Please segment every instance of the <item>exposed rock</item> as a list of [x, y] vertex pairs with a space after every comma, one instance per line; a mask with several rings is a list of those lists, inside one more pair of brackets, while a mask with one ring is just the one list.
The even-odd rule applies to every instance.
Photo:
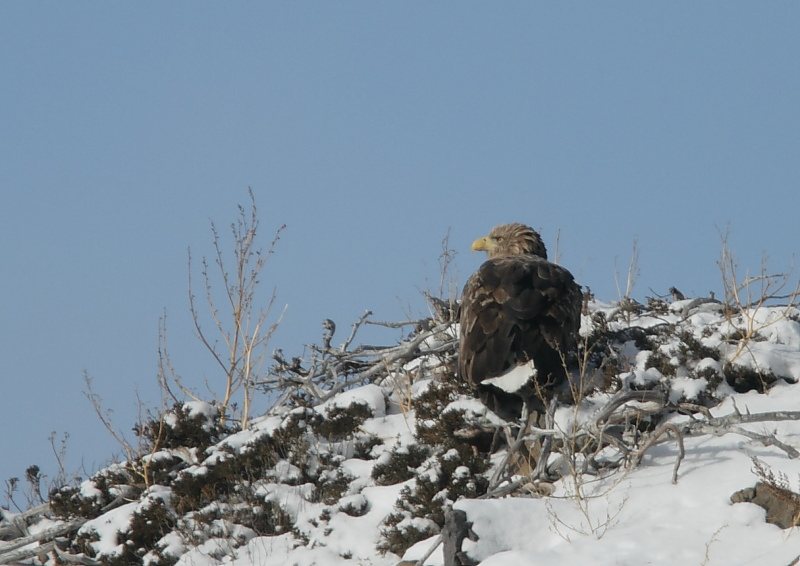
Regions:
[[782, 488], [759, 481], [755, 486], [737, 491], [731, 497], [731, 503], [738, 503], [747, 502], [756, 504], [766, 510], [766, 521], [776, 525], [783, 529], [791, 528], [800, 524], [800, 495]]

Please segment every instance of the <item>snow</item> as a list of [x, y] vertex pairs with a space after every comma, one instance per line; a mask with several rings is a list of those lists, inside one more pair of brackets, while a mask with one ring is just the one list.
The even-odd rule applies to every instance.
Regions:
[[[736, 364], [759, 370], [764, 370], [768, 368], [777, 375], [789, 377], [800, 381], [800, 351], [796, 347], [767, 342], [753, 342], [748, 345], [746, 350], [736, 358]], [[736, 348], [730, 345], [726, 350], [730, 353], [735, 352]]]
[[359, 562], [372, 559], [376, 554], [375, 548], [379, 538], [380, 524], [386, 516], [390, 513], [399, 493], [398, 486], [387, 486], [365, 488], [361, 494], [367, 502], [367, 513], [359, 517], [353, 517], [343, 513], [338, 513], [333, 516], [328, 526], [331, 530], [331, 535], [327, 537], [326, 544], [341, 555], [350, 554]]
[[92, 542], [91, 545], [95, 552], [105, 554], [118, 554], [122, 549], [122, 543], [118, 539], [118, 533], [127, 531], [130, 525], [133, 513], [139, 505], [139, 502], [131, 502], [108, 512], [95, 519], [86, 522], [81, 528], [79, 532], [89, 535], [93, 533], [98, 537], [97, 542]]
[[366, 432], [374, 435], [382, 440], [387, 441], [394, 439], [403, 444], [408, 444], [413, 442], [414, 427], [414, 411], [408, 411], [406, 412], [368, 420], [360, 427]]
[[448, 404], [443, 412], [454, 410], [462, 410], [468, 418], [480, 418], [492, 424], [501, 425], [505, 423], [477, 399], [459, 399]]
[[[463, 549], [483, 566], [522, 566], [539, 564], [621, 566], [690, 564], [697, 565], [787, 565], [800, 555], [800, 529], [782, 529], [765, 522], [765, 510], [751, 503], [730, 503], [732, 493], [755, 484], [752, 458], [787, 476], [799, 490], [800, 459], [790, 459], [778, 447], [764, 446], [742, 435], [686, 437], [676, 485], [671, 482], [679, 448], [672, 440], [655, 445], [646, 452], [639, 467], [615, 471], [601, 477], [569, 476], [553, 485], [552, 495], [458, 500], [453, 507], [466, 513], [478, 540], [464, 542]], [[376, 485], [371, 476], [375, 464], [388, 462], [390, 452], [402, 453], [415, 442], [416, 414], [399, 400], [396, 388], [371, 384], [344, 391], [314, 409], [321, 414], [358, 403], [369, 407], [373, 416], [358, 427], [358, 434], [373, 435], [383, 442], [362, 459], [338, 452], [338, 469], [321, 473], [316, 483], [338, 472], [350, 479], [337, 502], [329, 505], [313, 498], [318, 486], [305, 480], [302, 472], [283, 452], [269, 471], [250, 480], [259, 501], [272, 502], [291, 517], [294, 530], [266, 537], [227, 522], [205, 540], [192, 543], [175, 530], [158, 542], [161, 552], [177, 558], [179, 566], [265, 566], [358, 564], [380, 566], [395, 565], [402, 557], [377, 553], [385, 518], [393, 512], [403, 489], [415, 485], [415, 479], [388, 486]], [[800, 380], [800, 324], [779, 307], [761, 308], [738, 318], [726, 319], [718, 303], [674, 302], [663, 316], [644, 315], [630, 322], [612, 321], [608, 325], [623, 330], [628, 323], [649, 328], [666, 322], [691, 335], [706, 347], [719, 347], [720, 359], [705, 357], [681, 365], [676, 338], [669, 337], [658, 347], [676, 366], [676, 376], [665, 376], [657, 369], [646, 367], [651, 352], [639, 350], [631, 339], [618, 351], [623, 362], [617, 376], [624, 385], [667, 386], [671, 401], [695, 401], [708, 391], [708, 379], [691, 375], [708, 369], [719, 375], [728, 361]], [[286, 410], [253, 419], [249, 429], [228, 436], [203, 454], [185, 447], [153, 453], [153, 463], [173, 454], [191, 464], [180, 473], [203, 476], [220, 461], [246, 451], [260, 436], [273, 434], [292, 412]], [[91, 548], [99, 555], [112, 557], [120, 553], [134, 513], [160, 499], [169, 505], [172, 496], [168, 487], [154, 486], [142, 496], [85, 523], [79, 532], [92, 537]], [[765, 393], [735, 393], [723, 382], [715, 392], [728, 396], [710, 411], [715, 416], [799, 409], [800, 385], [779, 381]], [[555, 415], [555, 429], [566, 432], [594, 417], [612, 393], [594, 392], [575, 406], [560, 406]], [[800, 421], [782, 421], [739, 425], [760, 434], [775, 434], [785, 443], [800, 449]], [[498, 424], [497, 417], [474, 398], [461, 397], [447, 404], [443, 411], [463, 411], [471, 419]], [[729, 338], [733, 330], [745, 328], [750, 319], [761, 337], [744, 345]], [[402, 560], [419, 560], [436, 541], [433, 536], [409, 547]], [[101, 501], [104, 494], [92, 480], [81, 483], [79, 493], [85, 499]], [[191, 402], [183, 406], [190, 415], [214, 416], [214, 407], [206, 403]], [[412, 395], [420, 395], [434, 381], [429, 375], [408, 384]], [[527, 380], [533, 368], [528, 367], [507, 373], [500, 381]], [[591, 309], [611, 315], [619, 309], [616, 304], [592, 302]], [[407, 516], [400, 524], [428, 528], [430, 520]], [[428, 461], [419, 468], [419, 474], [436, 475], [441, 471]], [[444, 564], [441, 547], [425, 563], [431, 566]], [[309, 441], [309, 451], [331, 448], [333, 442]], [[466, 466], [458, 466], [452, 476], [465, 479], [471, 474]], [[29, 528], [34, 533], [54, 524], [44, 519]], [[674, 414], [675, 423], [691, 417]], [[496, 464], [504, 455], [498, 452], [491, 460]], [[145, 561], [157, 561], [153, 553]], [[592, 319], [583, 317], [586, 328]]]
[[678, 377], [671, 380], [671, 386], [669, 396], [671, 402], [675, 403], [683, 398], [687, 401], [695, 401], [706, 388], [708, 383], [705, 378], [698, 378]]
[[79, 533], [96, 538], [95, 542], [90, 543], [95, 552], [100, 554], [111, 555], [119, 554], [122, 550], [125, 541], [124, 535], [130, 528], [133, 515], [136, 511], [148, 508], [154, 501], [159, 500], [169, 502], [171, 493], [170, 489], [163, 486], [153, 486], [146, 492], [141, 500], [125, 504], [105, 513], [99, 517], [88, 521], [80, 528]]
[[203, 416], [206, 420], [213, 420], [219, 411], [212, 404], [202, 401], [187, 401], [183, 406], [185, 411], [187, 411], [189, 417], [192, 418], [199, 416]]
[[[731, 504], [729, 499], [732, 492], [754, 483], [749, 455], [757, 455], [774, 466], [787, 463], [775, 450], [744, 447], [740, 439], [730, 436], [721, 438], [697, 438], [686, 441], [686, 457], [676, 486], [671, 483], [671, 468], [676, 456], [675, 446], [663, 445], [646, 457], [644, 465], [623, 478], [609, 477], [590, 489], [592, 498], [582, 502], [563, 491], [548, 499], [461, 500], [454, 507], [466, 511], [480, 540], [465, 546], [473, 557], [486, 561], [481, 564], [514, 565], [553, 563], [564, 565], [601, 564], [651, 564], [655, 565], [702, 564], [708, 551], [708, 564], [787, 564], [800, 553], [800, 533], [782, 530], [764, 522], [764, 511], [756, 505], [745, 503]], [[787, 473], [796, 475], [800, 466], [794, 462]]]
[[532, 360], [528, 363], [516, 366], [502, 375], [494, 378], [484, 380], [484, 382], [499, 388], [504, 391], [512, 393], [517, 391], [525, 385], [529, 383], [531, 379], [535, 377], [537, 371]]
[[[227, 564], [234, 566], [249, 566], [253, 565], [270, 566], [285, 566], [289, 563], [293, 566], [319, 566], [352, 563], [330, 548], [322, 546], [298, 546], [297, 541], [288, 534], [275, 537], [259, 537], [253, 539], [244, 547], [237, 552], [237, 558]], [[387, 564], [383, 560], [372, 562], [369, 556], [359, 560], [359, 564]]]
[[386, 404], [382, 388], [373, 384], [369, 384], [364, 386], [346, 391], [319, 406], [317, 410], [324, 413], [333, 407], [346, 408], [354, 404], [360, 404], [368, 406], [372, 411], [374, 417], [383, 417], [386, 413]]
[[93, 481], [89, 480], [86, 480], [81, 483], [80, 488], [80, 492], [81, 496], [87, 499], [94, 499], [99, 500], [102, 496], [102, 492], [98, 489]]
[[281, 460], [274, 466], [274, 474], [271, 474], [276, 481], [283, 483], [290, 483], [298, 481], [301, 476], [301, 470], [286, 460]]
[[230, 448], [237, 450], [257, 439], [259, 435], [272, 433], [283, 421], [283, 416], [270, 415], [265, 417], [253, 420], [249, 428], [233, 434], [224, 439], [221, 444]]
[[366, 477], [370, 475], [375, 462], [358, 459], [347, 459], [341, 465], [341, 469], [348, 473], [355, 478]]
[[[584, 502], [563, 490], [557, 491], [551, 499], [509, 498], [498, 500], [460, 500], [454, 507], [466, 512], [479, 538], [477, 542], [465, 542], [463, 549], [482, 563], [502, 566], [550, 564], [573, 565], [773, 564], [789, 564], [800, 552], [800, 532], [783, 530], [764, 522], [764, 511], [756, 505], [746, 503], [730, 504], [729, 497], [735, 490], [753, 484], [750, 455], [758, 455], [760, 459], [784, 470], [790, 477], [800, 472], [800, 463], [787, 461], [778, 451], [754, 446], [730, 435], [722, 438], [693, 438], [686, 441], [686, 454], [677, 485], [671, 483], [671, 469], [676, 457], [675, 446], [663, 445], [649, 453], [642, 467], [621, 477], [609, 477], [590, 487]], [[409, 560], [418, 559], [431, 544], [425, 540], [409, 550], [403, 558]], [[426, 563], [443, 564], [440, 553]]]
[[166, 554], [173, 556], [181, 556], [188, 550], [182, 536], [178, 533], [173, 531], [161, 539], [162, 548]]

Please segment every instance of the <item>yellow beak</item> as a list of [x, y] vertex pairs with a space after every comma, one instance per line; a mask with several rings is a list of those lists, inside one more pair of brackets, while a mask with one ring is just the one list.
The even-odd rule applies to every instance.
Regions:
[[488, 237], [484, 236], [474, 241], [471, 246], [472, 251], [488, 251], [490, 245]]

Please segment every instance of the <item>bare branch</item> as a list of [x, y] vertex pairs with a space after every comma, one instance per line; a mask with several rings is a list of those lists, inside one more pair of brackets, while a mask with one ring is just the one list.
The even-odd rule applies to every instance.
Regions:
[[362, 315], [352, 326], [351, 332], [349, 336], [340, 348], [340, 352], [344, 352], [348, 349], [360, 327], [364, 324], [368, 317], [373, 314], [371, 310], [366, 310]]
[[389, 328], [403, 328], [409, 326], [415, 326], [415, 327], [423, 325], [430, 320], [428, 319], [420, 319], [416, 320], [409, 320], [394, 322], [387, 321], [383, 321], [365, 320], [364, 324], [384, 327]]
[[682, 433], [676, 425], [672, 423], [665, 423], [652, 433], [645, 443], [632, 455], [632, 466], [638, 466], [645, 452], [659, 441], [661, 437], [670, 432], [675, 436], [679, 449], [679, 453], [674, 466], [673, 471], [672, 483], [677, 484], [679, 466], [685, 455], [685, 452]]
[[204, 257], [201, 263], [201, 272], [209, 317], [212, 321], [216, 336], [213, 340], [203, 327], [192, 280], [192, 257], [189, 251], [189, 308], [196, 335], [221, 371], [224, 381], [224, 391], [218, 400], [222, 419], [227, 418], [227, 413], [234, 404], [234, 396], [242, 395], [240, 423], [243, 428], [248, 425], [252, 396], [252, 388], [263, 381], [261, 374], [266, 353], [265, 348], [283, 317], [283, 312], [272, 325], [267, 323], [276, 299], [276, 290], [272, 291], [266, 305], [259, 310], [256, 306], [256, 292], [260, 282], [259, 278], [268, 258], [274, 251], [285, 225], [279, 226], [267, 250], [257, 247], [259, 220], [253, 191], [249, 188], [250, 208], [239, 205], [237, 218], [230, 226], [232, 242], [232, 259], [226, 257], [221, 236], [215, 224], [211, 222], [212, 243], [217, 277], [222, 286], [223, 308], [218, 306], [208, 262]]

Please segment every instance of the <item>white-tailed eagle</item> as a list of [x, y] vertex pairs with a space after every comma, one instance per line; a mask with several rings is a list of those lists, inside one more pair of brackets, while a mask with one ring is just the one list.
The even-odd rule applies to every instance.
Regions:
[[[488, 235], [472, 243], [472, 250], [487, 252], [488, 258], [469, 279], [464, 287], [460, 309], [459, 376], [475, 390], [487, 407], [503, 418], [510, 419], [519, 418], [523, 402], [540, 411], [545, 401], [553, 395], [553, 389], [564, 381], [567, 373], [566, 361], [575, 348], [579, 329], [582, 304], [582, 292], [569, 271], [547, 260], [546, 249], [539, 234], [530, 227], [517, 223], [496, 226]], [[498, 384], [496, 378], [524, 372], [523, 383], [513, 394]]]

